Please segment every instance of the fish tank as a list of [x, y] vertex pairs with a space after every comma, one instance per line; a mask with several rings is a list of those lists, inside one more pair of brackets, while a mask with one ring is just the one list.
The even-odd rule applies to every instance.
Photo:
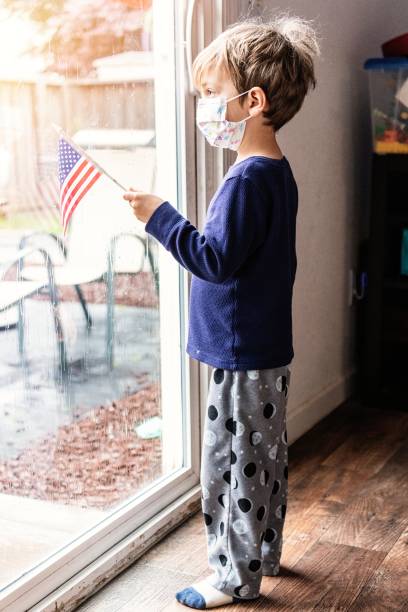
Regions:
[[372, 58], [365, 60], [364, 69], [368, 71], [369, 80], [373, 152], [380, 154], [394, 153], [408, 154], [408, 57], [398, 57]]

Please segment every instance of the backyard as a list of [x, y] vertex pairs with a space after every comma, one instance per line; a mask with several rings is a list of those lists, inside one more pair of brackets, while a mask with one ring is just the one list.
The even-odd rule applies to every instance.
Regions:
[[[67, 339], [69, 357], [68, 370], [61, 379], [55, 378], [56, 352], [48, 295], [40, 294], [26, 301], [27, 350], [24, 362], [20, 361], [16, 326], [7, 326], [0, 331], [0, 350], [2, 401], [2, 428], [0, 436], [0, 492], [79, 505], [106, 508], [116, 504], [159, 476], [161, 471], [160, 400], [158, 358], [159, 353], [157, 300], [151, 274], [145, 271], [135, 275], [125, 274], [117, 276], [115, 290], [115, 367], [109, 372], [105, 358], [105, 336], [106, 286], [102, 281], [84, 285], [84, 296], [93, 318], [93, 328], [85, 332], [80, 306], [74, 288], [68, 287], [60, 288], [59, 295], [65, 328], [74, 334]], [[139, 436], [136, 427], [150, 421], [156, 424], [156, 430]], [[10, 279], [15, 272], [12, 268], [5, 277]]]

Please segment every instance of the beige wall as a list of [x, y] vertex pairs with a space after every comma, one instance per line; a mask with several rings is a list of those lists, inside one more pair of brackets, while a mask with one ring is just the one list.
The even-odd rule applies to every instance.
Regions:
[[[267, 15], [283, 9], [308, 19], [317, 19], [321, 35], [322, 56], [316, 61], [317, 88], [307, 97], [301, 110], [278, 134], [278, 142], [291, 164], [299, 189], [299, 205], [297, 231], [298, 268], [294, 291], [293, 317], [294, 349], [295, 355], [292, 366], [292, 382], [288, 406], [288, 428], [289, 442], [295, 439], [338, 405], [351, 393], [355, 369], [354, 342], [356, 305], [348, 307], [348, 269], [356, 266], [359, 241], [367, 234], [371, 140], [367, 73], [361, 68], [367, 57], [382, 57], [381, 43], [406, 31], [408, 27], [408, 3], [404, 0], [395, 0], [386, 3], [379, 0], [287, 0], [284, 4], [263, 0], [254, 3], [255, 13], [261, 11]], [[243, 0], [241, 10], [246, 11], [249, 3]]]

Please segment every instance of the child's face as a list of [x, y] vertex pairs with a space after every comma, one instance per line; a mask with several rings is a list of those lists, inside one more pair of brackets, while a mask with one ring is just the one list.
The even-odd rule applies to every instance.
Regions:
[[[221, 68], [208, 68], [204, 74], [200, 89], [201, 97], [211, 97], [223, 95], [228, 99], [234, 97], [239, 93], [233, 84], [226, 70]], [[230, 121], [239, 121], [248, 116], [247, 102], [244, 97], [244, 103], [241, 107], [239, 102], [243, 98], [237, 98], [227, 103], [226, 119]]]

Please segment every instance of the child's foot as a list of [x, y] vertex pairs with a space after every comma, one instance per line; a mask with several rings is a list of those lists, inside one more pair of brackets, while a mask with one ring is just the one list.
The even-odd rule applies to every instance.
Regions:
[[280, 570], [280, 566], [279, 562], [278, 564], [271, 562], [263, 561], [262, 568], [262, 575], [265, 576], [278, 576]]
[[233, 597], [222, 592], [217, 589], [210, 584], [207, 578], [188, 587], [176, 593], [176, 599], [181, 603], [192, 608], [199, 609], [207, 609], [228, 604], [233, 603], [234, 599]]

